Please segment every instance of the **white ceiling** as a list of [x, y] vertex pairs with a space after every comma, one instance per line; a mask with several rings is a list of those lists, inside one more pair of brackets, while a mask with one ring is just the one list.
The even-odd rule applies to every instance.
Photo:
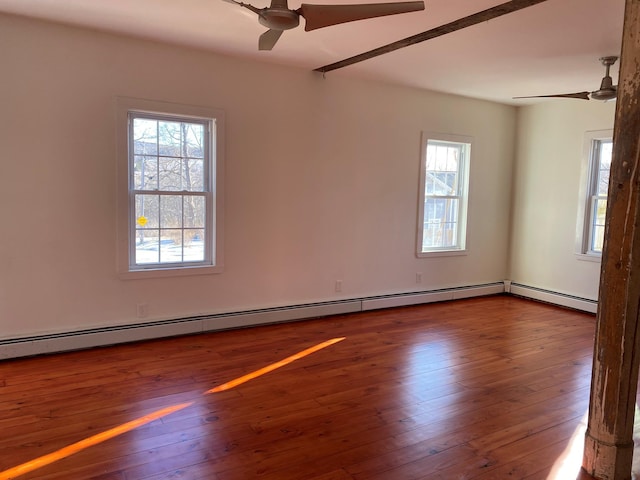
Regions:
[[[532, 103], [524, 100], [512, 101], [513, 96], [564, 93], [596, 90], [604, 73], [598, 57], [620, 54], [624, 0], [548, 0], [523, 10], [326, 74], [327, 78], [346, 75], [380, 79], [384, 81], [512, 104]], [[262, 61], [296, 66], [311, 70], [424, 31], [502, 3], [507, 0], [425, 0], [426, 7], [424, 11], [366, 20], [305, 32], [303, 18], [299, 27], [285, 32], [271, 52], [257, 51], [258, 36], [267, 29], [258, 23], [255, 14], [237, 5], [218, 0], [0, 0], [0, 11], [197, 47], [221, 53]], [[338, 3], [371, 3], [385, 0], [320, 0], [321, 4]], [[250, 0], [257, 8], [267, 6], [267, 0]], [[301, 0], [290, 0], [289, 8], [299, 8]], [[618, 62], [611, 71], [616, 82]]]

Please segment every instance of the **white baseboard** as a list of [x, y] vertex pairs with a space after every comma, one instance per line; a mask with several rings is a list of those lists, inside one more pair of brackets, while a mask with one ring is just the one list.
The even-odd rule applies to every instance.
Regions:
[[0, 360], [5, 359], [74, 350], [167, 337], [293, 321], [377, 309], [420, 304], [496, 294], [504, 292], [503, 281], [489, 284], [437, 290], [338, 301], [255, 310], [206, 316], [110, 327], [21, 338], [0, 340]]
[[362, 310], [364, 311], [376, 309], [387, 308], [453, 300], [481, 296], [496, 294], [504, 292], [504, 284], [501, 282], [491, 284], [447, 289], [425, 292], [419, 292], [411, 294], [404, 294], [376, 297], [362, 300]]
[[509, 294], [537, 300], [561, 306], [591, 313], [597, 313], [597, 301], [560, 293], [520, 284], [509, 282], [509, 289], [504, 288], [511, 293]]

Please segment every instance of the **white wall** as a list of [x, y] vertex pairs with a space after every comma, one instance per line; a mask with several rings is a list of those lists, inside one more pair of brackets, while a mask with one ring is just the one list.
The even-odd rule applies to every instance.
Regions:
[[581, 260], [576, 254], [576, 235], [585, 131], [613, 129], [616, 102], [576, 101], [558, 100], [520, 108], [518, 114], [517, 161], [514, 170], [514, 191], [510, 275], [513, 282], [597, 301], [600, 263]]
[[[0, 15], [0, 82], [0, 143], [2, 150], [0, 185], [0, 337], [5, 338], [136, 322], [136, 303], [147, 303], [150, 320], [494, 282], [507, 277], [509, 208], [516, 115], [515, 107], [350, 79], [337, 73], [324, 79], [307, 71], [248, 62], [199, 51]], [[125, 96], [222, 108], [227, 114], [225, 205], [225, 272], [217, 275], [137, 280], [121, 280], [116, 273], [115, 207], [116, 203], [114, 97]], [[475, 138], [471, 169], [468, 256], [418, 259], [415, 250], [421, 130], [468, 135]], [[343, 292], [334, 292], [334, 280], [343, 279]], [[423, 273], [423, 283], [416, 285], [416, 272]]]

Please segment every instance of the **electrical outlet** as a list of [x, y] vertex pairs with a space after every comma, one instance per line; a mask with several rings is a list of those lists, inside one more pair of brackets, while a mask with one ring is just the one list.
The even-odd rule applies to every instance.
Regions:
[[416, 283], [420, 284], [421, 282], [422, 284], [422, 272], [417, 272], [416, 275]]
[[336, 280], [335, 285], [335, 291], [337, 292], [341, 292], [342, 290], [342, 280]]
[[148, 313], [148, 305], [145, 303], [139, 303], [141, 304], [137, 304], [137, 317], [139, 318], [143, 318], [147, 317]]

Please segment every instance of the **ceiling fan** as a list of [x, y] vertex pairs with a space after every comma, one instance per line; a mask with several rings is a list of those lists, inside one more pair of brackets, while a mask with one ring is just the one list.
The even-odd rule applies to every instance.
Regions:
[[617, 86], [613, 84], [612, 78], [610, 75], [610, 67], [617, 61], [618, 57], [616, 56], [608, 56], [600, 58], [600, 61], [606, 69], [605, 75], [603, 78], [599, 89], [589, 93], [588, 91], [564, 94], [541, 95], [537, 96], [514, 97], [514, 99], [531, 98], [571, 98], [587, 100], [591, 99], [605, 101], [615, 99], [617, 94]]
[[274, 46], [284, 31], [299, 26], [299, 16], [305, 17], [305, 32], [320, 28], [358, 20], [422, 10], [425, 8], [423, 1], [410, 1], [391, 3], [334, 5], [312, 5], [303, 3], [299, 9], [294, 10], [288, 8], [287, 0], [271, 0], [270, 7], [260, 8], [235, 0], [225, 0], [248, 9], [257, 14], [259, 23], [270, 28], [259, 37], [259, 50], [271, 50]]

